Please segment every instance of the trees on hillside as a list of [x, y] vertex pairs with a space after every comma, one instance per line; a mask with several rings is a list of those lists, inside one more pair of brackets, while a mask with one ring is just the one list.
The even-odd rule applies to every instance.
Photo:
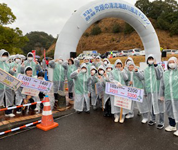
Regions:
[[13, 29], [8, 27], [3, 26], [5, 25], [12, 24], [16, 19], [15, 15], [13, 13], [9, 7], [5, 4], [4, 3], [0, 3], [0, 49], [5, 49], [10, 52], [9, 53], [13, 54], [18, 53], [23, 53], [21, 49], [25, 44], [28, 40], [28, 38], [24, 36], [23, 37], [22, 31], [18, 28]]

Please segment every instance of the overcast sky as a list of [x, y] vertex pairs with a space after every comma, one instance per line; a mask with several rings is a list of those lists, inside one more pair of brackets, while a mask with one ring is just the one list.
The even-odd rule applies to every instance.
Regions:
[[[73, 12], [75, 10], [76, 10], [82, 6], [94, 0], [0, 0], [0, 3], [6, 3], [12, 10], [12, 11], [17, 18], [15, 22], [11, 25], [8, 25], [11, 27], [16, 28], [14, 27], [19, 27], [23, 32], [23, 34], [30, 33], [28, 32], [35, 31], [43, 31], [56, 37], [58, 33], [59, 34], [62, 28]], [[136, 0], [124, 0], [130, 3], [135, 4]]]

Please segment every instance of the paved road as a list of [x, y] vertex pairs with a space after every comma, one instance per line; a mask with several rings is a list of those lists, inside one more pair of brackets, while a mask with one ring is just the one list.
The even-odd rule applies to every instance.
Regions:
[[106, 118], [102, 116], [102, 112], [98, 111], [94, 112], [91, 112], [91, 114], [84, 114], [86, 113], [78, 114], [74, 113], [74, 114], [64, 117], [58, 120], [59, 126], [58, 128], [45, 132], [35, 128], [19, 134], [0, 140], [0, 149], [9, 150], [178, 150], [178, 138], [174, 137], [172, 133], [168, 133], [163, 130], [159, 130], [154, 127], [151, 127], [146, 124], [145, 125], [141, 124], [141, 117], [136, 116], [134, 119], [127, 120], [124, 124], [114, 123], [112, 118]]

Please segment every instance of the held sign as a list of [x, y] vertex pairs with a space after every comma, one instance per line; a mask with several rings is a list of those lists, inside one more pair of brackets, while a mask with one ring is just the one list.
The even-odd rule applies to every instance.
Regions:
[[4, 84], [6, 86], [15, 91], [17, 91], [17, 90], [21, 85], [22, 84], [21, 81], [14, 77], [8, 73], [1, 69], [0, 70], [0, 83]]
[[106, 84], [105, 93], [108, 94], [124, 98], [130, 99], [130, 100], [142, 103], [143, 101], [144, 90], [142, 89], [135, 88], [133, 87], [129, 87], [125, 86], [119, 87], [114, 83], [111, 83], [107, 82]]
[[24, 87], [33, 89], [43, 92], [49, 92], [51, 89], [53, 84], [54, 83], [45, 81], [30, 77], [20, 74], [16, 77], [21, 81], [22, 81], [22, 83], [21, 87]]
[[39, 95], [39, 91], [34, 89], [24, 87], [22, 91], [22, 94], [33, 96], [38, 97]]
[[122, 108], [129, 110], [131, 110], [132, 99], [131, 101], [130, 99], [116, 96], [114, 98], [114, 106]]

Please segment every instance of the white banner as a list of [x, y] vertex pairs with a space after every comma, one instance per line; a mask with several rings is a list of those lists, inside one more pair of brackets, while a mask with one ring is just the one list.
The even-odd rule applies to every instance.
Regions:
[[22, 83], [21, 87], [24, 87], [33, 89], [43, 92], [49, 92], [51, 90], [53, 83], [51, 82], [46, 81], [37, 79], [35, 78], [30, 77], [20, 74], [19, 74], [17, 78], [21, 81], [22, 81]]
[[108, 81], [106, 84], [105, 93], [108, 94], [124, 98], [130, 99], [130, 100], [142, 103], [143, 101], [144, 91], [145, 90], [136, 88], [132, 87], [129, 87], [125, 86], [119, 87], [114, 83], [109, 83]]
[[15, 91], [20, 87], [22, 83], [20, 83], [22, 82], [8, 73], [1, 69], [0, 70], [0, 83], [1, 83]]
[[39, 91], [34, 89], [24, 87], [22, 91], [22, 94], [33, 96], [38, 97], [39, 95]]
[[114, 99], [114, 106], [122, 108], [129, 110], [131, 110], [131, 108], [132, 100], [131, 100], [127, 98], [119, 97], [115, 96]]

